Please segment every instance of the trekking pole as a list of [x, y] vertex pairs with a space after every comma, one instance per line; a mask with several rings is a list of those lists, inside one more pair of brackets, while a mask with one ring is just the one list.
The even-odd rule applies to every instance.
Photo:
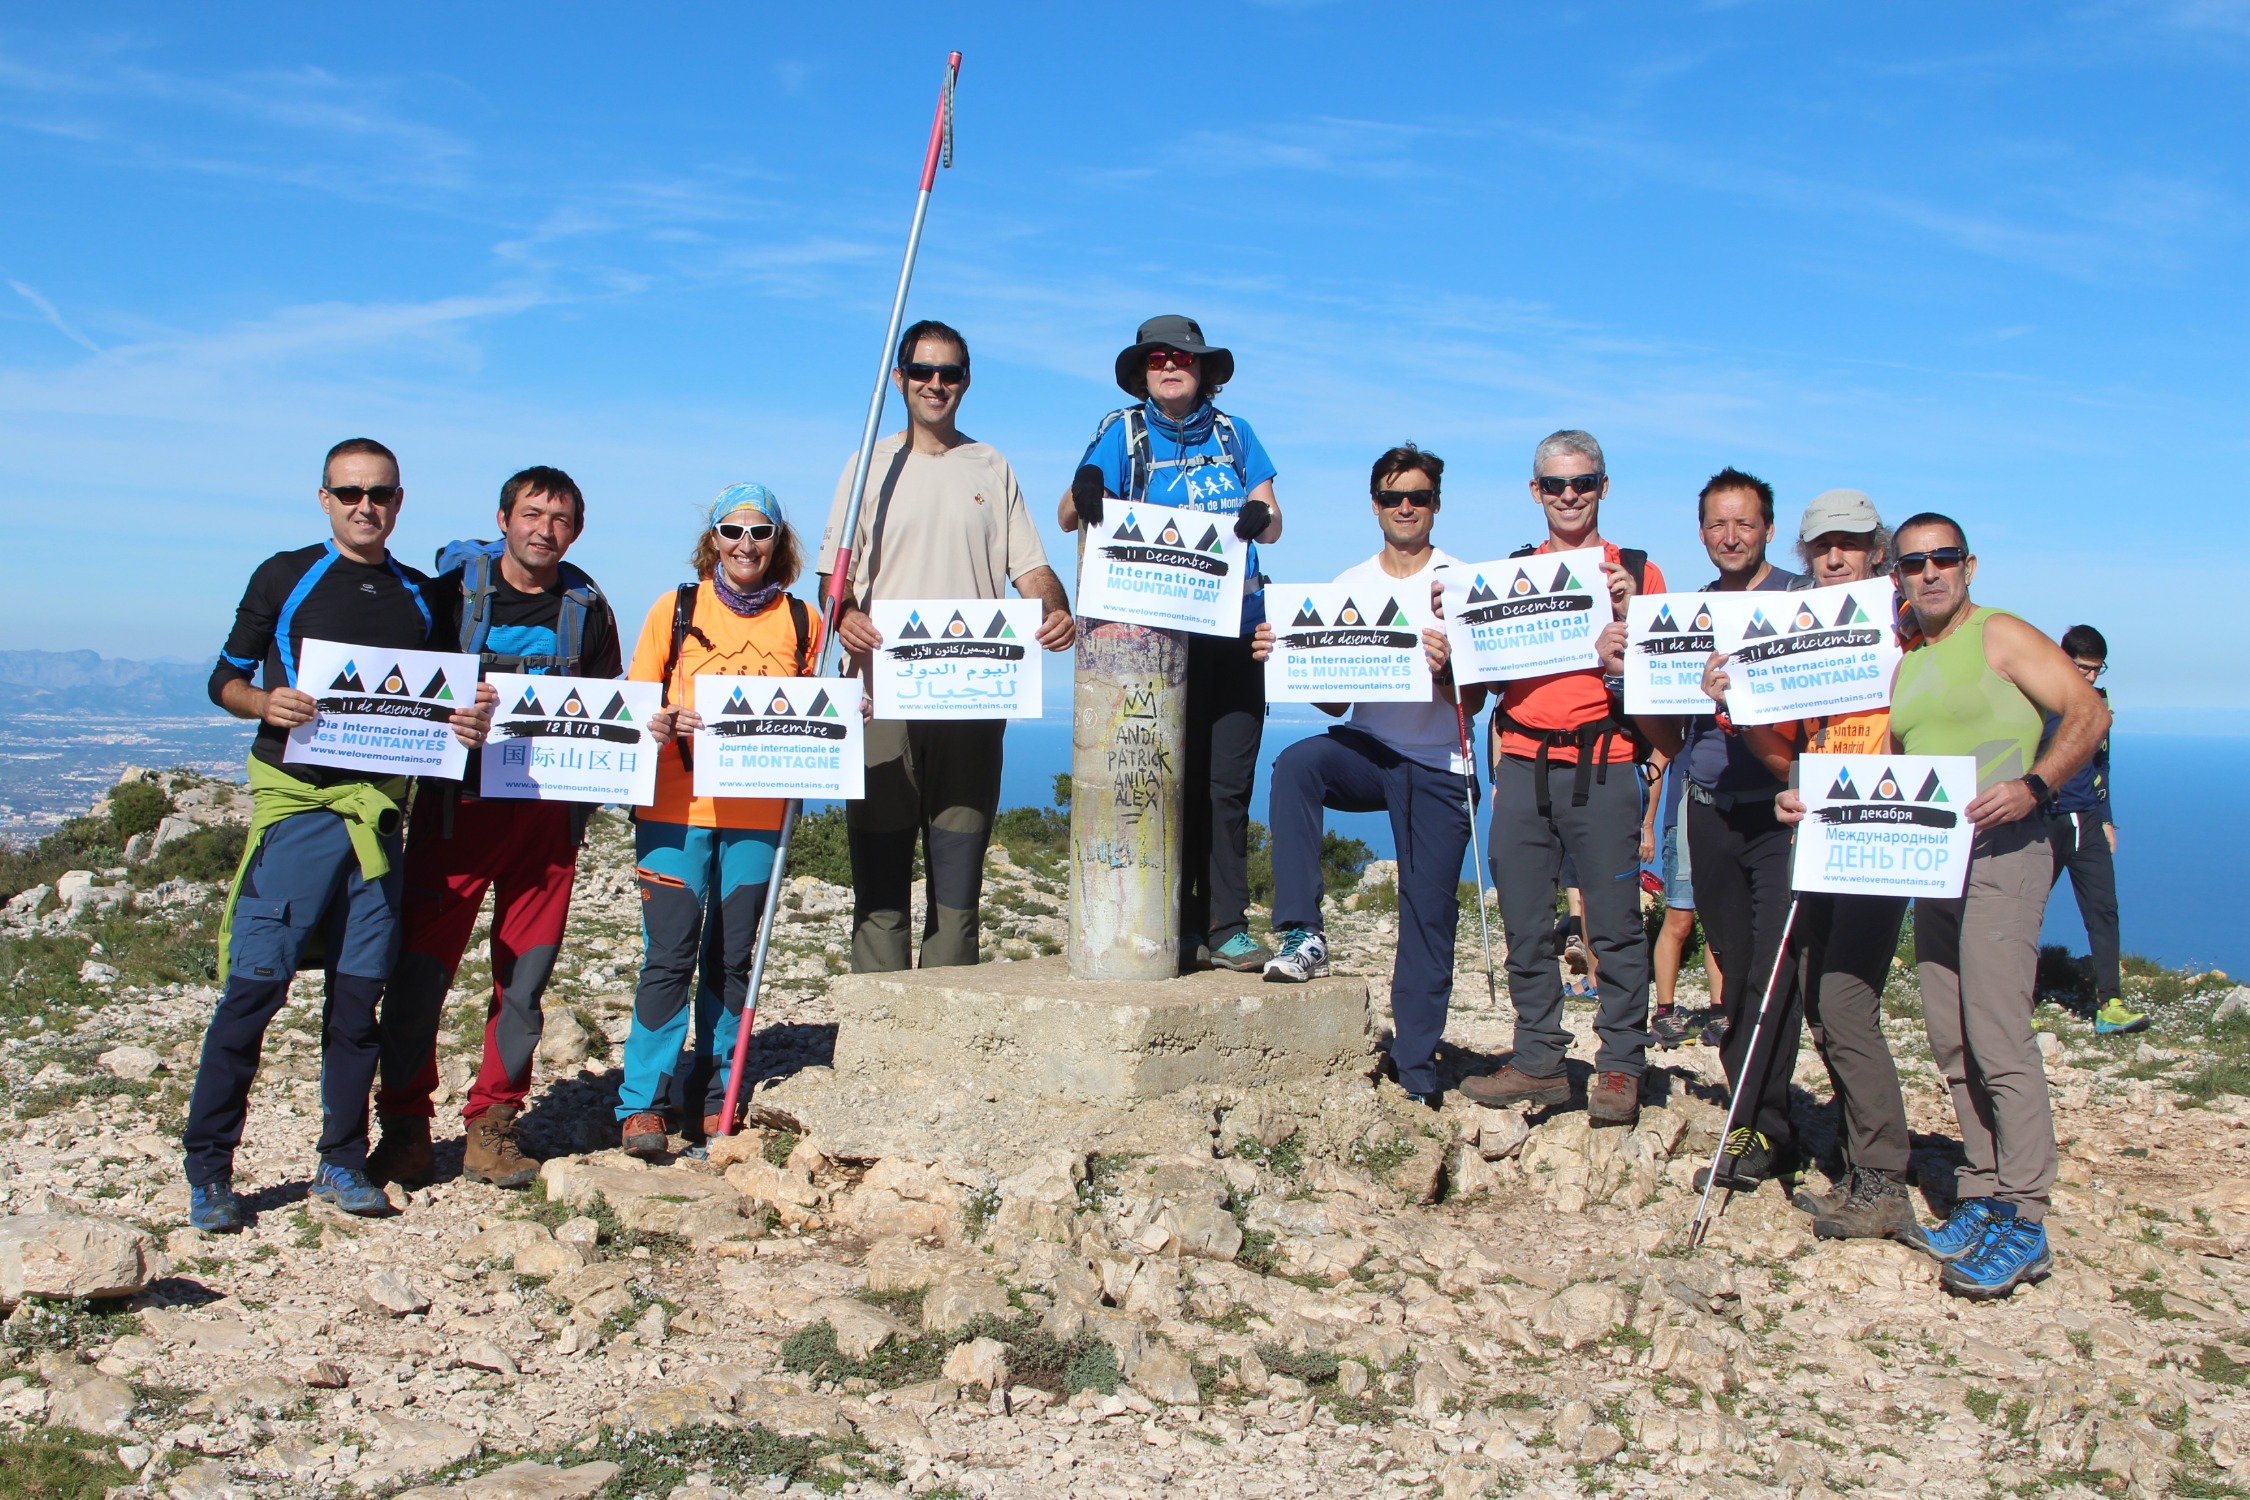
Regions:
[[1498, 1007], [1496, 978], [1483, 885], [1484, 866], [1476, 830], [1477, 814], [1475, 795], [1477, 776], [1467, 713], [1456, 686], [1456, 711], [1465, 767], [1464, 801], [1467, 809], [1485, 966], [1488, 984], [1488, 999], [1493, 1009]]
[[[880, 426], [908, 294], [938, 169], [953, 165], [953, 100], [962, 54], [954, 50], [948, 55], [923, 163], [919, 190], [855, 463], [849, 495], [827, 587], [821, 599], [823, 629], [816, 676], [824, 675], [840, 651], [835, 629], [847, 588], [863, 495]], [[790, 799], [785, 806], [744, 1005], [731, 1059], [720, 1133], [732, 1135], [762, 981], [779, 907], [779, 898], [794, 830], [802, 808], [801, 799]]]
[[[1788, 957], [1789, 943], [1798, 906], [1794, 893], [1771, 972], [1743, 1058], [1743, 1080], [1747, 1079], [1778, 982]], [[1730, 1091], [1730, 1103], [1691, 1228], [1688, 1247], [1693, 1248], [1698, 1245], [1705, 1230], [1708, 1206], [1719, 1168], [1744, 1090], [1734, 1086]]]

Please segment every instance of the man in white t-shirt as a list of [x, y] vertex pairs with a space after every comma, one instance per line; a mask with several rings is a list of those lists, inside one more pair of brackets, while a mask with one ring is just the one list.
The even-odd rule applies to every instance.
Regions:
[[[1458, 708], [1448, 666], [1448, 641], [1437, 623], [1439, 574], [1457, 561], [1431, 544], [1444, 461], [1409, 443], [1383, 453], [1371, 471], [1371, 500], [1384, 545], [1373, 558], [1338, 575], [1338, 584], [1427, 578], [1430, 592], [1416, 595], [1424, 645], [1434, 680], [1430, 701], [1318, 705], [1332, 716], [1350, 715], [1349, 723], [1292, 746], [1274, 762], [1269, 800], [1275, 891], [1273, 926], [1280, 952], [1264, 968], [1269, 982], [1302, 982], [1329, 972], [1321, 919], [1323, 808], [1352, 812], [1389, 811], [1398, 857], [1399, 930], [1391, 991], [1395, 1031], [1390, 1053], [1400, 1086], [1416, 1101], [1436, 1108], [1441, 1096], [1433, 1056], [1445, 1026], [1453, 976], [1460, 873], [1470, 834], [1469, 775], [1461, 724], [1480, 709], [1484, 688], [1471, 685]], [[1253, 654], [1263, 662], [1275, 646], [1271, 623], [1258, 625]]]

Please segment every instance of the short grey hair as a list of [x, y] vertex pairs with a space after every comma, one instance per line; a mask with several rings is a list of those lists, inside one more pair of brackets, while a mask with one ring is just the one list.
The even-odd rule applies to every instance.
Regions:
[[1540, 466], [1551, 457], [1565, 453], [1575, 454], [1590, 462], [1596, 472], [1606, 473], [1606, 466], [1602, 450], [1598, 442], [1590, 433], [1576, 429], [1564, 429], [1551, 434], [1540, 442], [1535, 450], [1532, 476], [1537, 479]]
[[[1859, 533], [1869, 537], [1871, 575], [1880, 577], [1894, 558], [1892, 529], [1879, 523], [1871, 533]], [[1814, 549], [1809, 541], [1800, 540], [1794, 545], [1798, 559], [1809, 568], [1813, 561]]]

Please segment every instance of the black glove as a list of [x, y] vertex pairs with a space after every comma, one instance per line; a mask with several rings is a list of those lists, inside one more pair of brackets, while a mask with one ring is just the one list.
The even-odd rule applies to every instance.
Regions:
[[1233, 530], [1237, 538], [1246, 541], [1255, 540], [1271, 523], [1273, 518], [1271, 508], [1266, 502], [1252, 499], [1246, 502], [1240, 509]]
[[1102, 470], [1097, 466], [1089, 464], [1081, 467], [1074, 476], [1071, 487], [1073, 501], [1082, 525], [1089, 526], [1099, 525], [1102, 519], [1105, 482]]

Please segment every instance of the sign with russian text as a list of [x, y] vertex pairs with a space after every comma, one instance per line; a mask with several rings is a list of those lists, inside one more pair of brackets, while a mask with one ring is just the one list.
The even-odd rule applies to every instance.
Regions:
[[1716, 706], [1700, 685], [1714, 645], [1714, 622], [1707, 596], [1699, 594], [1658, 594], [1631, 596], [1627, 606], [1628, 640], [1625, 657], [1625, 703], [1628, 714], [1710, 714]]
[[660, 706], [662, 687], [658, 683], [495, 672], [487, 678], [499, 694], [492, 731], [480, 758], [480, 797], [641, 805], [653, 805], [659, 748], [644, 727]]
[[[1432, 695], [1432, 678], [1421, 637], [1426, 622], [1429, 584], [1420, 577], [1385, 587], [1365, 584], [1269, 584], [1266, 590], [1275, 645], [1264, 667], [1268, 702], [1340, 703], [1359, 702], [1429, 702]], [[1415, 609], [1417, 595], [1425, 605]]]
[[1112, 500], [1082, 552], [1078, 612], [1083, 617], [1230, 637], [1239, 637], [1248, 545], [1233, 535], [1230, 516]]
[[889, 720], [1029, 719], [1042, 716], [1043, 652], [1035, 637], [1045, 608], [1038, 600], [949, 599], [945, 600], [878, 600], [868, 610], [884, 644], [874, 652], [872, 690], [875, 717]]
[[695, 677], [694, 705], [704, 724], [694, 735], [693, 791], [697, 797], [743, 797], [857, 799], [864, 794], [862, 686], [857, 679], [699, 675]]
[[1852, 755], [1806, 754], [1798, 760], [1799, 791], [1808, 809], [1794, 841], [1792, 886], [1797, 891], [1948, 898], [1961, 896], [1976, 830], [1964, 813], [1976, 793], [1977, 774], [1974, 756]]
[[1456, 679], [1462, 683], [1514, 680], [1594, 667], [1601, 663], [1595, 640], [1615, 615], [1602, 567], [1604, 550], [1591, 548], [1534, 555], [1448, 569], [1444, 576], [1444, 608]]
[[449, 723], [452, 713], [475, 704], [478, 662], [474, 655], [366, 647], [309, 639], [302, 643], [296, 685], [315, 698], [319, 710], [312, 723], [290, 730], [283, 761], [404, 775], [460, 779], [468, 753]]
[[1901, 654], [1893, 626], [1896, 593], [1889, 579], [1874, 579], [1795, 592], [1741, 592], [1709, 595], [1716, 626], [1716, 649], [1728, 654], [1728, 714], [1736, 724], [1770, 724], [1888, 706], [1893, 675]]

